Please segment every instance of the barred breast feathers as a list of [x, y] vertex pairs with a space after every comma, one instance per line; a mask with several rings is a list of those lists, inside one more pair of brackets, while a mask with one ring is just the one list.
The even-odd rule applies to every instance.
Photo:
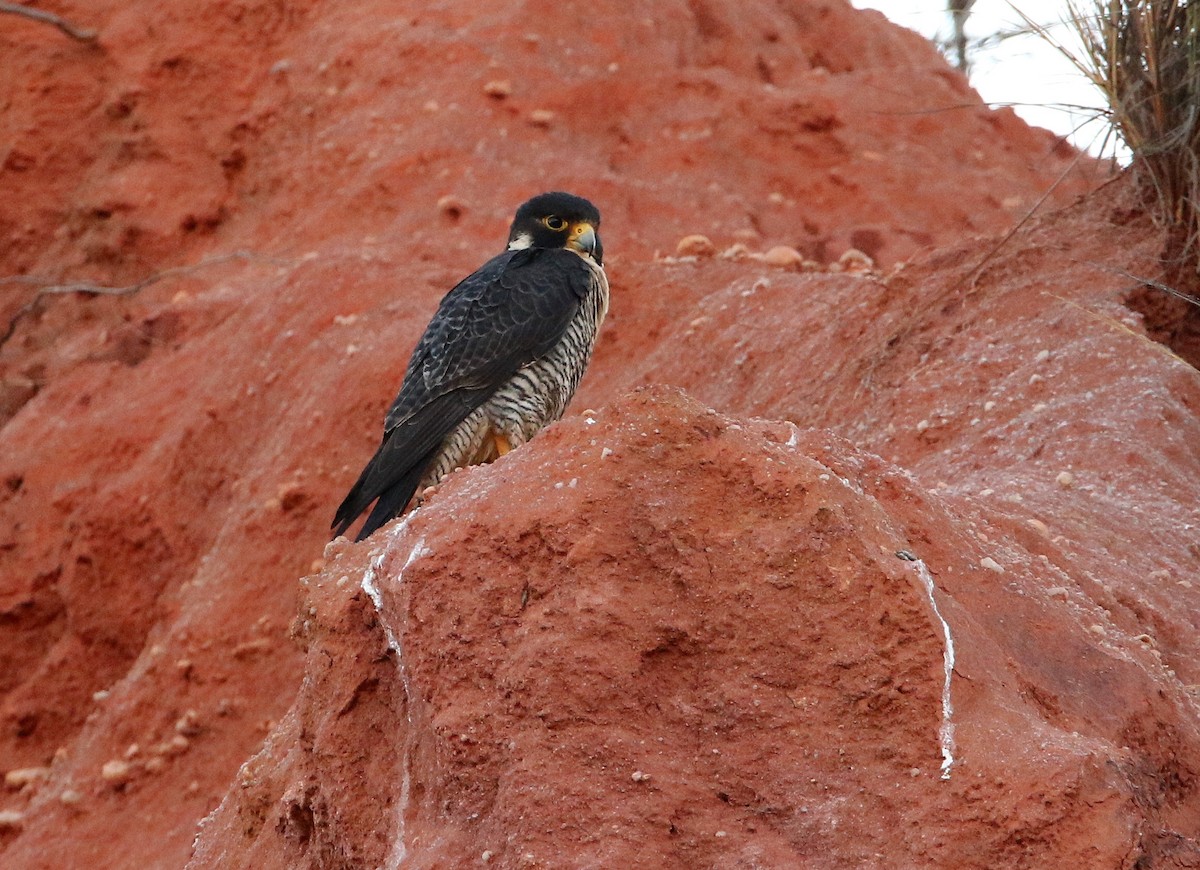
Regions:
[[547, 354], [521, 368], [486, 401], [452, 431], [421, 483], [421, 489], [435, 484], [454, 469], [496, 458], [490, 434], [494, 431], [505, 436], [513, 448], [525, 443], [547, 425], [561, 418], [578, 386], [592, 354], [600, 327], [607, 313], [609, 301], [609, 287], [603, 268], [589, 258], [585, 258], [592, 271], [592, 289], [583, 300], [559, 343]]
[[484, 404], [488, 419], [496, 430], [508, 436], [515, 446], [529, 440], [540, 429], [561, 417], [576, 389], [589, 362], [600, 326], [607, 312], [609, 297], [608, 283], [603, 269], [589, 258], [583, 258], [592, 271], [592, 287], [558, 344], [547, 354], [523, 367]]

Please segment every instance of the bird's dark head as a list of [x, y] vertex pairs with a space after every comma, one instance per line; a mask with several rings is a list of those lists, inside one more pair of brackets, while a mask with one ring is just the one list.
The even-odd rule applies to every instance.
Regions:
[[534, 197], [526, 202], [518, 209], [510, 231], [508, 246], [510, 250], [533, 248], [544, 249], [567, 248], [602, 264], [603, 250], [599, 235], [600, 215], [595, 206], [585, 199], [565, 192], [549, 192]]

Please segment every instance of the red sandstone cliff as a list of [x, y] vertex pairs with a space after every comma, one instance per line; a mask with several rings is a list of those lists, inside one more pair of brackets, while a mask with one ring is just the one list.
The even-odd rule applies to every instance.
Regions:
[[[124, 296], [35, 295], [34, 285], [7, 281], [0, 304], [16, 328], [0, 349], [0, 771], [0, 853], [6, 866], [469, 866], [643, 866], [1194, 867], [1200, 823], [1197, 673], [1200, 376], [1147, 337], [1128, 274], [1152, 274], [1161, 240], [1121, 184], [1053, 215], [1103, 176], [1007, 112], [990, 113], [921, 39], [839, 2], [666, 3], [590, 10], [533, 1], [487, 12], [459, 0], [400, 10], [394, 4], [220, 3], [54, 4], [54, 10], [100, 31], [97, 47], [17, 19], [0, 19], [4, 77], [0, 274], [143, 288]], [[568, 418], [504, 461], [454, 475], [418, 515], [362, 544], [323, 548], [330, 511], [370, 451], [412, 344], [441, 292], [500, 245], [510, 210], [529, 193], [561, 185], [600, 203], [615, 301], [595, 360]], [[692, 231], [758, 252], [782, 243], [827, 266], [850, 246], [873, 256], [881, 274], [798, 273], [751, 259], [663, 260]], [[1064, 172], [1040, 219], [1001, 239]]]

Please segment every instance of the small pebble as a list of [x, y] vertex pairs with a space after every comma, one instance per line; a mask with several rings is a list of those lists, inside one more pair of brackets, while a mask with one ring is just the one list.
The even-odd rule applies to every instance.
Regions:
[[5, 785], [12, 789], [19, 789], [27, 785], [47, 778], [50, 773], [50, 769], [46, 767], [28, 767], [9, 770], [5, 775]]
[[202, 730], [199, 724], [199, 717], [197, 712], [192, 709], [188, 709], [176, 722], [174, 726], [177, 733], [181, 735], [194, 736], [198, 735]]
[[985, 557], [979, 561], [981, 567], [997, 573], [1004, 573], [1005, 571], [1004, 567], [990, 557]]
[[504, 79], [488, 81], [483, 88], [485, 94], [496, 99], [503, 99], [512, 94], [512, 86], [511, 81]]
[[1045, 523], [1035, 518], [1028, 518], [1025, 523], [1041, 535], [1045, 537], [1049, 537], [1049, 528]]
[[133, 766], [126, 761], [122, 760], [111, 760], [103, 765], [101, 769], [101, 776], [104, 780], [113, 784], [122, 784], [130, 780], [133, 773]]
[[71, 806], [79, 804], [82, 800], [82, 795], [79, 791], [72, 789], [66, 789], [58, 797], [59, 802], [67, 806]]
[[1060, 487], [1065, 488], [1071, 487], [1074, 481], [1074, 475], [1067, 471], [1061, 471], [1056, 478], [1056, 482]]
[[546, 109], [535, 109], [530, 112], [528, 118], [530, 125], [541, 127], [549, 127], [555, 119], [556, 115], [554, 111]]
[[676, 254], [680, 256], [710, 257], [716, 254], [716, 248], [713, 242], [706, 236], [699, 234], [691, 234], [680, 239], [676, 247]]
[[24, 821], [24, 813], [14, 810], [4, 810], [0, 812], [0, 830], [16, 830], [22, 828]]
[[762, 257], [762, 261], [770, 266], [781, 268], [800, 268], [804, 261], [803, 256], [794, 248], [787, 246], [775, 246], [768, 250]]
[[839, 258], [838, 263], [844, 271], [851, 273], [860, 273], [872, 270], [875, 266], [873, 259], [868, 255], [862, 251], [855, 248], [849, 248]]
[[446, 195], [439, 198], [437, 202], [437, 207], [440, 213], [453, 220], [459, 219], [467, 210], [466, 202], [454, 195]]
[[640, 770], [632, 772], [631, 779], [635, 782], [645, 782], [650, 779], [650, 775], [647, 774]]

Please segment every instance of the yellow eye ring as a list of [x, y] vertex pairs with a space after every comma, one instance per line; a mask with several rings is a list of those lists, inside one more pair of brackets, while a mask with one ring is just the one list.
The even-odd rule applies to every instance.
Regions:
[[556, 215], [551, 215], [542, 219], [542, 223], [548, 228], [553, 231], [561, 231], [567, 228], [567, 221]]

